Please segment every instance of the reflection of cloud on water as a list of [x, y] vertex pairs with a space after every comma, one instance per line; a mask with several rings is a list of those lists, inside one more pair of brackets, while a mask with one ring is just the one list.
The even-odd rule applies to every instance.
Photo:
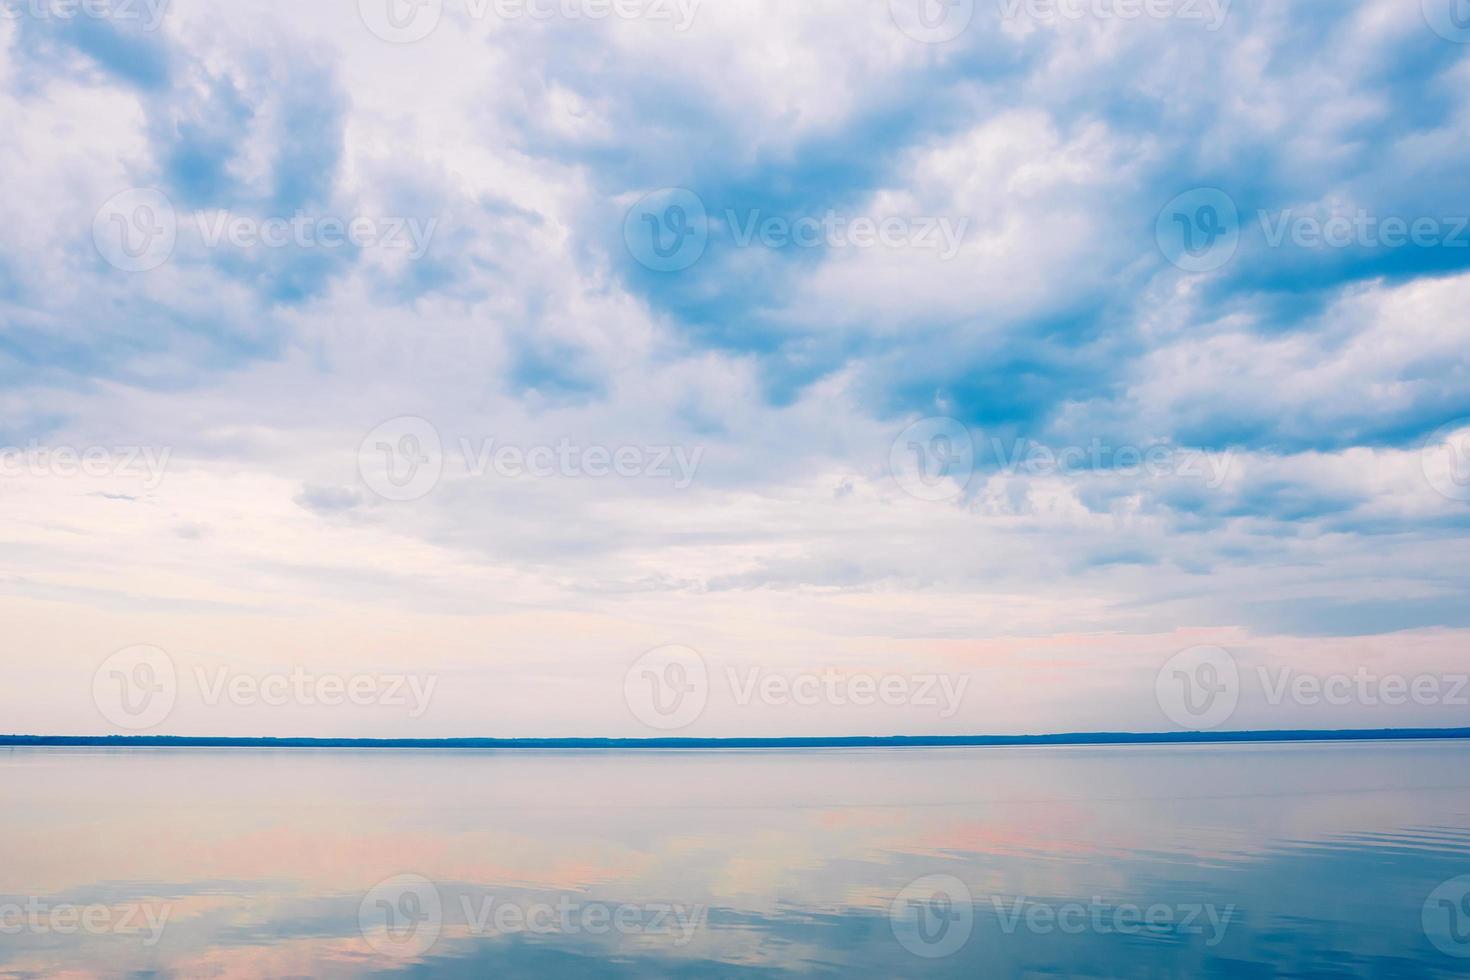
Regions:
[[[781, 975], [787, 968], [908, 975], [915, 964], [891, 933], [887, 906], [906, 884], [924, 875], [953, 874], [976, 895], [975, 937], [938, 971], [1093, 970], [1111, 954], [1095, 937], [1040, 937], [999, 931], [989, 896], [1024, 896], [1036, 901], [1217, 902], [1241, 907], [1240, 938], [1299, 931], [1344, 961], [1416, 956], [1419, 906], [1430, 887], [1470, 865], [1465, 744], [1130, 747], [761, 753], [579, 754], [528, 756], [388, 753], [95, 754], [5, 773], [28, 807], [0, 812], [0, 861], [13, 891], [75, 902], [169, 901], [175, 907], [162, 943], [152, 951], [116, 938], [6, 937], [0, 971], [62, 975], [71, 968], [232, 976], [306, 974], [329, 976], [393, 970], [358, 933], [359, 902], [370, 887], [393, 874], [418, 873], [437, 881], [447, 904], [441, 939], [417, 965], [432, 975], [571, 975]], [[554, 903], [562, 893], [584, 903], [680, 903], [708, 907], [707, 923], [686, 947], [649, 935], [474, 935], [460, 910], [460, 897]], [[1186, 938], [1137, 955], [1160, 975], [1203, 969], [1206, 955]], [[1231, 955], [1277, 966], [1282, 944], [1238, 947], [1234, 931], [1212, 956]], [[101, 820], [78, 786], [104, 787], [115, 807]]]

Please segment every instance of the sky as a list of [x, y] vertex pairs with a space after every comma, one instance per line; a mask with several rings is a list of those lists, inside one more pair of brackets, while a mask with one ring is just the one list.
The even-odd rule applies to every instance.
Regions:
[[0, 622], [4, 622], [0, 733], [345, 736], [864, 735], [1461, 725], [1470, 719], [1470, 181], [1470, 9], [1463, 0], [870, 0], [260, 0], [0, 0]]

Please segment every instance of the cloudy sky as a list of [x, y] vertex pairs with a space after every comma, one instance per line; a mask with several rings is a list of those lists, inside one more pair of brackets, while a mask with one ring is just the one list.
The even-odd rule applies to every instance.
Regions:
[[[733, 735], [934, 733], [1467, 724], [1470, 620], [1470, 13], [1461, 0], [950, 0], [259, 0], [0, 0], [0, 590], [7, 683], [0, 684], [0, 732], [260, 735]], [[1224, 684], [1231, 710], [1181, 721], [1173, 682], [1188, 712]]]

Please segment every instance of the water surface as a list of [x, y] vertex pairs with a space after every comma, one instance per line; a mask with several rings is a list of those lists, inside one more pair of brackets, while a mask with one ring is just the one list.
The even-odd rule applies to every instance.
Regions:
[[0, 749], [0, 976], [319, 976], [556, 977], [1463, 976], [1470, 968], [1470, 858], [1470, 743], [1335, 744], [629, 752], [417, 750]]

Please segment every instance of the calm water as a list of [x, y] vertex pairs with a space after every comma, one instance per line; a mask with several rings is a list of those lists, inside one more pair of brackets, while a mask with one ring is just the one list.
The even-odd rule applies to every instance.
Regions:
[[1420, 744], [592, 753], [245, 750], [0, 750], [0, 975], [242, 977], [401, 975], [525, 977], [1462, 976], [1470, 973], [1470, 844], [1470, 744]]

